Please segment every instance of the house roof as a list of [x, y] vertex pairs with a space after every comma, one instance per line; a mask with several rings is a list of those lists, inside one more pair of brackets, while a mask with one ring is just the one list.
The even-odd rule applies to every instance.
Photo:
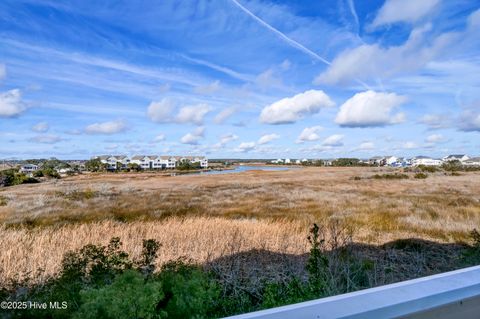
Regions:
[[471, 158], [465, 161], [466, 162], [480, 162], [480, 157], [475, 157]]
[[461, 155], [457, 154], [453, 154], [455, 155], [450, 155], [445, 158], [462, 158], [466, 155], [464, 154], [459, 154]]
[[111, 155], [102, 155], [97, 157], [99, 158], [97, 159], [104, 160], [105, 160], [111, 157]]
[[145, 158], [145, 156], [143, 155], [136, 155], [132, 157], [132, 160], [140, 160]]

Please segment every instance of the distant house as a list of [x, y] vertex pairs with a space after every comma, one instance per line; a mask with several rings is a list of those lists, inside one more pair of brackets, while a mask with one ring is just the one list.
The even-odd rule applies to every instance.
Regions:
[[[115, 170], [120, 168], [124, 168], [130, 163], [130, 159], [126, 156], [122, 155], [115, 155], [117, 156], [111, 155], [103, 155], [98, 157], [98, 158], [102, 163], [107, 164], [107, 169], [110, 170]], [[118, 163], [122, 167], [117, 167]]]
[[19, 171], [22, 173], [30, 174], [38, 170], [40, 168], [37, 165], [33, 164], [25, 164], [21, 166]]
[[368, 164], [373, 165], [381, 166], [385, 165], [385, 157], [380, 156], [376, 156], [374, 157], [373, 157], [368, 160]]
[[384, 158], [385, 165], [393, 166], [391, 165], [393, 165], [397, 163], [398, 162], [398, 158], [394, 156], [388, 156]]
[[283, 164], [283, 162], [284, 164], [283, 159], [279, 159], [275, 160], [272, 160], [271, 163], [276, 164]]
[[463, 162], [469, 159], [469, 156], [468, 156], [464, 154], [454, 154], [456, 155], [451, 155], [445, 156], [442, 160], [445, 162], [458, 161]]
[[173, 156], [159, 156], [160, 166], [161, 169], [174, 169], [176, 166], [176, 158]]
[[183, 162], [187, 161], [193, 164], [197, 163], [199, 164], [201, 168], [207, 168], [208, 166], [208, 160], [206, 157], [202, 156], [177, 156], [174, 158], [178, 161], [176, 162]]
[[438, 159], [434, 159], [430, 157], [424, 156], [418, 156], [411, 159], [411, 165], [416, 166], [422, 165], [429, 166], [439, 166], [442, 164], [442, 160]]
[[137, 155], [132, 157], [130, 161], [132, 164], [136, 164], [140, 166], [140, 168], [144, 169], [148, 169], [161, 168], [156, 165], [155, 166], [158, 156], [150, 155], [152, 156], [141, 155]]
[[286, 163], [284, 164], [290, 164], [291, 162], [292, 161], [288, 158], [286, 158], [284, 162]]
[[468, 166], [480, 166], [480, 157], [472, 157], [474, 158], [470, 158], [462, 162], [463, 165]]

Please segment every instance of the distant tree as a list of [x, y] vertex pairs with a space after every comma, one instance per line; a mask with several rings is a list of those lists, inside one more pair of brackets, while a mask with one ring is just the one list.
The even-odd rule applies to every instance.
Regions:
[[42, 163], [40, 166], [43, 169], [55, 169], [70, 168], [70, 166], [67, 162], [60, 160], [56, 158], [50, 158]]
[[129, 170], [133, 171], [137, 171], [137, 172], [141, 170], [140, 164], [139, 166], [137, 163], [129, 163], [127, 166]]
[[85, 169], [88, 171], [94, 172], [105, 171], [107, 168], [107, 164], [101, 162], [99, 158], [94, 158], [90, 160], [88, 160], [85, 164]]
[[442, 167], [443, 170], [448, 171], [456, 171], [461, 170], [463, 166], [461, 162], [458, 160], [454, 160], [452, 161], [444, 162], [441, 167]]
[[188, 160], [184, 160], [186, 161], [180, 161], [177, 165], [177, 169], [182, 170], [189, 170], [200, 169], [201, 167], [200, 163], [193, 163]]
[[332, 166], [340, 166], [344, 167], [355, 166], [364, 166], [364, 164], [360, 162], [360, 160], [356, 158], [341, 158], [337, 159], [332, 162]]

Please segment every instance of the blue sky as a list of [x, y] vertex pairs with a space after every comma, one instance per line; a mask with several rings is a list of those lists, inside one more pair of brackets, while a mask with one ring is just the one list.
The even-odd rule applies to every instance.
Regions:
[[450, 153], [480, 154], [480, 1], [412, 0], [265, 1], [249, 0], [188, 1], [42, 1], [7, 0], [0, 2], [0, 158], [56, 157], [63, 158], [86, 158], [101, 154], [197, 154], [211, 157], [262, 158], [288, 157], [292, 158], [367, 157], [375, 155], [424, 155], [441, 156]]

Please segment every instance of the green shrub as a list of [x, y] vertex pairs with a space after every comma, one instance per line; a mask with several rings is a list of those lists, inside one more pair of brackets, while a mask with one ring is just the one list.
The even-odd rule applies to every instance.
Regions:
[[425, 179], [429, 176], [427, 174], [420, 172], [418, 174], [417, 172], [414, 176], [415, 179]]
[[395, 173], [393, 174], [376, 174], [372, 176], [372, 178], [377, 179], [408, 179], [409, 177], [408, 175], [399, 173]]
[[199, 267], [185, 262], [181, 260], [172, 262], [163, 266], [157, 278], [162, 282], [165, 298], [159, 305], [168, 314], [168, 318], [210, 318], [216, 310], [218, 306], [220, 295], [220, 290], [217, 284]]
[[178, 162], [177, 167], [175, 167], [179, 170], [188, 170], [201, 169], [201, 167], [200, 163], [193, 163], [187, 160], [183, 161]]
[[421, 171], [422, 172], [434, 173], [438, 171], [438, 170], [439, 169], [434, 166], [419, 165], [418, 167], [417, 165], [417, 169]]
[[38, 170], [34, 172], [33, 171], [33, 176], [36, 177], [44, 177], [44, 175], [43, 170]]
[[6, 206], [8, 203], [8, 199], [5, 197], [0, 195], [0, 206]]
[[74, 318], [93, 318], [129, 319], [140, 318], [144, 319], [157, 318], [167, 318], [165, 311], [156, 311], [157, 304], [165, 297], [163, 292], [161, 283], [156, 281], [146, 281], [144, 277], [138, 272], [133, 270], [128, 270], [116, 277], [111, 285], [95, 289], [88, 289], [80, 291], [81, 301], [82, 304], [77, 312], [75, 313]]
[[39, 180], [35, 179], [37, 178], [31, 177], [26, 177], [23, 181], [22, 183], [25, 184], [30, 184], [39, 183]]
[[44, 168], [43, 170], [42, 168], [43, 175], [46, 177], [59, 179], [60, 178], [60, 174], [53, 168]]

